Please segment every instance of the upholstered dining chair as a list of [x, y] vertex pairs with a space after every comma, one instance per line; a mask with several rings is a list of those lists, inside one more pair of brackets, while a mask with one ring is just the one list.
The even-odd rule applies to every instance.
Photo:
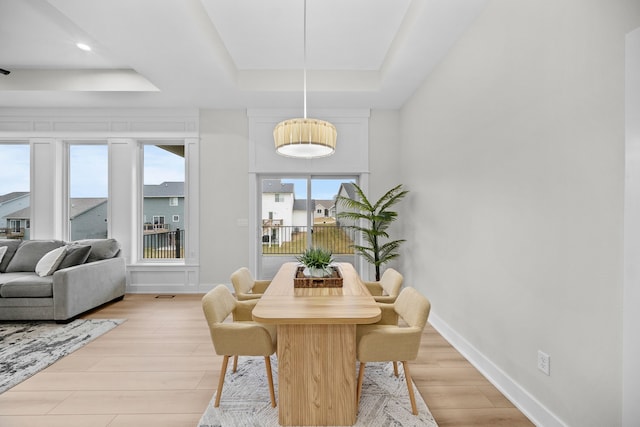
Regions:
[[382, 275], [379, 281], [365, 281], [364, 283], [377, 302], [384, 303], [392, 303], [396, 300], [403, 282], [403, 276], [396, 270], [392, 268], [387, 268]]
[[[412, 287], [407, 287], [402, 290], [393, 304], [379, 303], [382, 313], [382, 318], [378, 323], [369, 325], [358, 325], [356, 335], [357, 358], [360, 364], [357, 387], [357, 402], [360, 398], [366, 363], [371, 362], [402, 361], [413, 414], [418, 415], [408, 361], [416, 359], [419, 350], [422, 333], [427, 321], [431, 306], [429, 300]], [[403, 319], [403, 324], [399, 326], [399, 318]]]
[[[276, 406], [274, 387], [270, 359], [270, 355], [276, 351], [276, 326], [261, 324], [253, 321], [251, 313], [258, 300], [246, 301], [237, 301], [225, 285], [219, 285], [204, 296], [202, 300], [202, 306], [210, 331], [211, 337], [216, 353], [224, 356], [221, 369], [216, 398], [214, 406], [218, 407], [220, 402], [228, 360], [231, 355], [254, 356], [264, 356], [272, 408]], [[224, 321], [231, 313], [233, 321]]]
[[254, 299], [259, 299], [268, 287], [271, 281], [269, 280], [254, 280], [254, 279], [250, 271], [245, 266], [235, 271], [231, 276], [231, 281], [235, 291], [236, 298], [240, 301]]

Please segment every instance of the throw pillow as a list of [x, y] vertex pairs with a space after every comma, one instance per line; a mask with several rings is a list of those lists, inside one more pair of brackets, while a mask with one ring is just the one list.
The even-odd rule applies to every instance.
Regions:
[[8, 248], [5, 246], [1, 247], [0, 248], [0, 263], [1, 263], [4, 256], [7, 251]]
[[35, 268], [35, 272], [41, 277], [52, 275], [56, 270], [62, 261], [66, 254], [66, 247], [62, 246], [49, 252], [42, 257], [37, 263]]
[[104, 239], [88, 239], [78, 240], [74, 242], [75, 244], [90, 245], [92, 249], [86, 262], [92, 262], [112, 258], [116, 256], [120, 250], [120, 245], [118, 241], [112, 238], [108, 238]]
[[0, 239], [0, 247], [7, 247], [6, 252], [0, 263], [0, 273], [4, 272], [12, 259], [15, 253], [22, 241], [14, 239]]
[[64, 242], [57, 240], [30, 240], [28, 241], [22, 241], [16, 252], [6, 268], [5, 272], [35, 272], [35, 267], [40, 259], [51, 250], [65, 246]]
[[83, 264], [87, 261], [89, 254], [91, 250], [91, 245], [86, 245], [72, 244], [67, 246], [66, 254], [64, 258], [58, 267], [58, 270], [78, 265]]

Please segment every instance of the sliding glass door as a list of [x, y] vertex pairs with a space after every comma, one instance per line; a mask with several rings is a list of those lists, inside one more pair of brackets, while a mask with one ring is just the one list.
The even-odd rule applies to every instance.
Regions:
[[260, 178], [258, 188], [258, 203], [260, 207], [260, 237], [258, 246], [260, 278], [272, 278], [284, 262], [292, 261], [307, 248], [318, 247], [331, 250], [336, 261], [354, 263], [354, 252], [352, 246], [354, 239], [353, 230], [341, 224], [335, 213], [341, 208], [336, 205], [336, 196], [340, 194], [349, 197], [353, 183], [357, 182], [357, 177], [311, 176], [265, 176]]

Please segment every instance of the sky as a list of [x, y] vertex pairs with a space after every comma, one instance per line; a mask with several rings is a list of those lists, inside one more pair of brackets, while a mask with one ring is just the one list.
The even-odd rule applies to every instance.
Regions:
[[[70, 145], [70, 196], [74, 198], [81, 197], [107, 197], [108, 191], [108, 168], [107, 145]], [[15, 191], [30, 191], [30, 164], [29, 145], [0, 144], [0, 196]], [[144, 153], [145, 159], [144, 184], [159, 184], [165, 181], [185, 181], [184, 158], [151, 145], [146, 145]]]
[[29, 183], [30, 181], [30, 169], [29, 165], [30, 161], [29, 150], [29, 145], [6, 145], [0, 144], [0, 196], [15, 191], [21, 191], [26, 192], [30, 191]]

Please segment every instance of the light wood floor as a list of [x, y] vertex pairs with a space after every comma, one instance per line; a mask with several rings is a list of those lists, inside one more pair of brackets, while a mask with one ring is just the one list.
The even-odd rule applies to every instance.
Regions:
[[[127, 295], [123, 301], [111, 304], [84, 317], [95, 318], [126, 318], [126, 322], [22, 383], [0, 395], [0, 427], [138, 427], [143, 426], [166, 427], [195, 427], [215, 391], [222, 359], [215, 355], [200, 306], [201, 295], [179, 295], [174, 298], [158, 298], [154, 295]], [[440, 427], [453, 426], [476, 426], [509, 427], [532, 426], [531, 422], [505, 398], [429, 325], [423, 337], [419, 358], [411, 366], [415, 382]]]

